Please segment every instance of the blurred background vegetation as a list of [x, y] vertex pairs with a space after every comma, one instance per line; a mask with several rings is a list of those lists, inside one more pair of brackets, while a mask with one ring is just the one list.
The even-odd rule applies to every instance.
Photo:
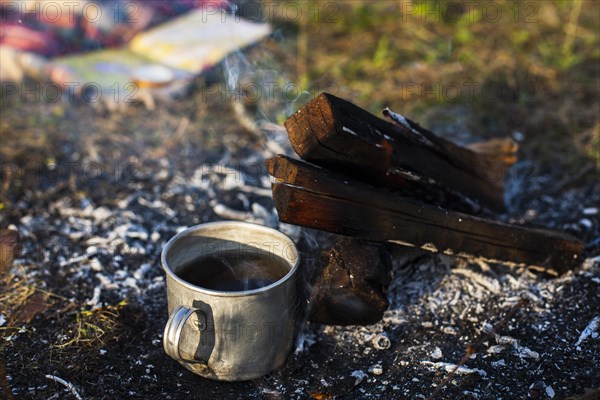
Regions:
[[[577, 169], [584, 160], [571, 158], [583, 155], [592, 159], [600, 168], [600, 125], [598, 92], [600, 79], [600, 3], [586, 0], [532, 1], [499, 0], [489, 1], [401, 1], [337, 1], [305, 2], [303, 16], [296, 21], [279, 19], [283, 34], [296, 33], [297, 40], [284, 50], [297, 58], [283, 70], [296, 71], [296, 78], [312, 97], [322, 89], [332, 87], [343, 97], [349, 98], [377, 114], [387, 106], [443, 133], [447, 130], [464, 129], [481, 136], [507, 136], [513, 134], [535, 144], [536, 150], [552, 157], [562, 153], [566, 163]], [[290, 5], [287, 15], [295, 15]]]
[[[600, 56], [600, 2], [593, 0], [337, 0], [306, 1], [238, 0], [240, 14], [253, 19], [267, 20], [274, 26], [272, 37], [231, 57], [243, 60], [240, 81], [263, 84], [256, 109], [248, 106], [250, 118], [263, 119], [280, 124], [303, 104], [323, 91], [329, 91], [352, 101], [378, 115], [387, 106], [439, 133], [460, 141], [481, 137], [512, 136], [522, 142], [520, 158], [537, 160], [558, 175], [571, 175], [592, 165], [596, 172], [600, 169], [600, 118], [599, 114]], [[183, 147], [192, 152], [228, 142], [243, 146], [253, 139], [232, 118], [231, 103], [239, 102], [239, 95], [228, 95], [222, 66], [197, 82], [189, 96], [151, 111], [136, 106], [110, 115], [96, 112], [83, 105], [65, 103], [31, 104], [4, 98], [0, 124], [4, 143], [0, 151], [6, 160], [41, 158], [43, 163], [61, 161], [62, 146], [88, 153], [94, 151], [94, 143], [109, 140], [115, 148], [115, 158], [126, 147], [154, 157], [162, 157]]]

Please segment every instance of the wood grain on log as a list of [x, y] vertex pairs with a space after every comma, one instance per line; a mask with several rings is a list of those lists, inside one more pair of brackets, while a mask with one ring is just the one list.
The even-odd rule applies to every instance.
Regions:
[[274, 203], [281, 221], [344, 235], [378, 241], [403, 241], [421, 247], [427, 245], [433, 246], [440, 251], [469, 254], [490, 259], [530, 265], [561, 273], [579, 264], [584, 244], [570, 235], [548, 230], [518, 226], [442, 209], [399, 196], [384, 189], [376, 188], [326, 169], [283, 156], [277, 156], [266, 161], [268, 172], [277, 179], [272, 185]]
[[496, 211], [504, 210], [503, 192], [506, 164], [501, 162], [491, 162], [489, 158], [439, 137], [408, 119], [405, 124], [392, 123], [374, 116], [358, 106], [327, 93], [323, 93], [308, 103], [285, 122], [293, 148], [302, 159], [343, 174], [352, 176], [361, 181], [393, 190], [404, 190], [413, 176], [416, 182], [435, 183], [442, 187], [459, 192]]

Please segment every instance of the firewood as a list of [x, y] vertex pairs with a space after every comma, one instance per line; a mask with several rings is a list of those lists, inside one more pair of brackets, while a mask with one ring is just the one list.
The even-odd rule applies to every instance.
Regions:
[[[514, 164], [517, 160], [516, 155], [518, 148], [518, 144], [510, 138], [495, 138], [483, 141], [473, 143], [465, 147], [460, 146], [435, 134], [409, 119], [386, 108], [382, 114], [396, 125], [405, 130], [408, 129], [408, 134], [417, 137], [422, 137], [426, 139], [424, 142], [441, 148], [447, 152], [448, 156], [452, 157], [454, 162], [463, 166], [463, 168], [470, 169], [475, 174], [479, 175], [483, 179], [490, 178], [488, 167], [497, 172], [497, 177], [502, 177], [506, 175], [508, 168]], [[503, 190], [504, 184], [503, 180], [498, 181], [493, 180]]]
[[391, 283], [391, 262], [390, 255], [382, 244], [348, 238], [344, 238], [330, 248], [323, 250], [321, 257], [324, 265], [322, 271], [313, 287], [309, 315], [309, 321], [331, 325], [366, 325], [375, 323], [381, 319], [389, 304], [384, 293], [384, 288]]
[[353, 179], [310, 164], [283, 156], [277, 156], [266, 161], [268, 172], [277, 179], [272, 185], [274, 203], [281, 221], [348, 236], [378, 241], [398, 241], [455, 254], [464, 253], [489, 259], [533, 266], [552, 272], [562, 273], [579, 264], [584, 243], [569, 235], [549, 230], [514, 225], [443, 209], [397, 195], [386, 190], [368, 185]]
[[[302, 159], [373, 185], [395, 190], [406, 190], [408, 185], [420, 185], [441, 187], [449, 193], [458, 192], [469, 198], [477, 201], [495, 211], [504, 211], [503, 191], [505, 174], [507, 166], [505, 162], [497, 162], [485, 155], [457, 145], [436, 135], [404, 117], [396, 117], [392, 123], [379, 118], [351, 103], [323, 92], [290, 117], [285, 123], [293, 149]], [[397, 115], [388, 111], [384, 114], [392, 118]]]

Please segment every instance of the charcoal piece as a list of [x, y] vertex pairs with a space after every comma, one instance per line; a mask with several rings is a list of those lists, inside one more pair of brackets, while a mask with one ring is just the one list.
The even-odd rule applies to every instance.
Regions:
[[309, 318], [313, 322], [332, 325], [367, 325], [375, 323], [381, 319], [389, 304], [384, 293], [384, 288], [391, 282], [391, 263], [389, 254], [383, 245], [349, 238], [344, 238], [332, 247], [323, 251], [321, 255], [324, 263], [322, 274], [318, 277], [314, 287]]

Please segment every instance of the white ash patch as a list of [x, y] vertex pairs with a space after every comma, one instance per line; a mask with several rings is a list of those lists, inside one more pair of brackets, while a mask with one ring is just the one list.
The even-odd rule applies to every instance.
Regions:
[[384, 373], [383, 366], [382, 368], [381, 364], [374, 364], [368, 368], [368, 372], [371, 374], [378, 376], [383, 374]]
[[506, 366], [506, 363], [504, 359], [501, 359], [497, 361], [492, 361], [491, 364], [494, 367], [502, 367]]
[[378, 350], [386, 350], [390, 348], [391, 346], [391, 342], [389, 338], [385, 332], [384, 332], [374, 336], [371, 342], [372, 342], [373, 347]]
[[90, 306], [92, 310], [98, 309], [101, 307], [100, 300], [101, 290], [102, 292], [102, 287], [103, 286], [99, 285], [94, 288], [94, 289], [92, 298], [87, 301], [86, 305]]
[[352, 378], [353, 377], [357, 379], [355, 380], [354, 384], [355, 386], [359, 385], [364, 379], [368, 377], [368, 374], [361, 370], [356, 370], [351, 373]]
[[596, 339], [598, 338], [598, 329], [600, 325], [600, 316], [596, 316], [590, 321], [586, 327], [581, 333], [578, 340], [575, 344], [577, 350], [581, 350], [580, 346], [583, 342], [589, 338]]
[[534, 383], [533, 383], [529, 386], [530, 394], [534, 394], [534, 396], [540, 394], [545, 394], [545, 398], [553, 399], [554, 398], [556, 394], [553, 388], [544, 381], [542, 380], [543, 381], [538, 381]]
[[[268, 378], [284, 397], [291, 393], [306, 395], [307, 389], [329, 387], [334, 392], [338, 382], [335, 376], [322, 376], [330, 367], [343, 361], [348, 368], [338, 373], [358, 386], [356, 396], [379, 398], [427, 398], [435, 381], [433, 375], [447, 374], [465, 354], [467, 345], [488, 334], [506, 312], [526, 296], [530, 304], [478, 350], [477, 356], [459, 370], [459, 374], [485, 377], [485, 386], [469, 380], [468, 396], [486, 398], [502, 386], [506, 398], [523, 398], [520, 383], [504, 383], [506, 370], [531, 371], [549, 354], [561, 353], [571, 357], [574, 345], [579, 347], [583, 359], [596, 359], [598, 352], [589, 315], [566, 323], [570, 328], [564, 331], [556, 329], [567, 317], [556, 311], [555, 305], [575, 298], [568, 292], [576, 281], [594, 288], [600, 283], [600, 257], [590, 258], [577, 270], [558, 278], [549, 278], [521, 267], [509, 268], [474, 258], [467, 259], [427, 253], [419, 249], [393, 247], [394, 279], [387, 292], [390, 305], [381, 322], [367, 327], [311, 327], [298, 335], [295, 357], [304, 365], [317, 365], [300, 379], [285, 377], [288, 370]], [[49, 274], [65, 278], [65, 297], [82, 300], [92, 310], [126, 298], [141, 305], [153, 319], [151, 328], [161, 332], [165, 309], [165, 278], [158, 261], [163, 244], [176, 233], [192, 225], [227, 217], [260, 223], [284, 231], [297, 240], [309, 231], [290, 225], [279, 223], [270, 199], [270, 180], [264, 169], [245, 167], [261, 165], [272, 150], [236, 160], [229, 153], [213, 164], [195, 164], [187, 171], [176, 169], [167, 160], [140, 180], [119, 183], [122, 190], [113, 199], [77, 198], [66, 192], [54, 195], [46, 210], [30, 207], [34, 200], [26, 199], [19, 206], [22, 213], [14, 225], [22, 240], [22, 251], [14, 262], [11, 273], [28, 278], [42, 289]], [[591, 236], [598, 227], [591, 201], [579, 192], [567, 191], [562, 198], [537, 197], [524, 207], [534, 212], [518, 214], [517, 192], [530, 186], [541, 188], [552, 183], [553, 178], [528, 181], [516, 176], [517, 183], [508, 183], [512, 194], [511, 213], [500, 218], [539, 223], [550, 228], [562, 229], [566, 206], [574, 214], [568, 229]], [[389, 387], [380, 386], [373, 365], [382, 365], [382, 375], [391, 382]], [[148, 349], [162, 354], [160, 333], [156, 333]], [[561, 386], [544, 377], [553, 386], [545, 385], [543, 389], [548, 397], [550, 388], [561, 398]], [[139, 362], [140, 372], [153, 381], [156, 368], [145, 372], [147, 361]], [[339, 353], [323, 354], [325, 342], [334, 344]], [[584, 309], [588, 304], [580, 299], [573, 305]], [[464, 377], [459, 375], [450, 386], [462, 384]], [[260, 399], [260, 391], [250, 395]]]
[[441, 359], [443, 356], [442, 350], [438, 347], [434, 347], [436, 348], [430, 353], [431, 358], [436, 359]]
[[457, 364], [450, 363], [446, 362], [438, 362], [422, 361], [421, 363], [425, 365], [429, 365], [437, 369], [443, 369], [447, 372], [451, 372], [456, 371], [457, 374], [472, 374], [476, 373], [483, 377], [487, 376], [486, 371], [480, 369], [474, 368], [470, 368], [463, 366], [458, 367]]
[[525, 358], [537, 360], [541, 357], [538, 352], [534, 351], [527, 347], [521, 345], [518, 340], [512, 337], [508, 336], [500, 336], [496, 335], [496, 340], [498, 344], [495, 348], [493, 352], [500, 353], [504, 348], [509, 347], [515, 355], [521, 358]]
[[[54, 201], [48, 208], [61, 217], [53, 220], [49, 215], [44, 219], [30, 215], [21, 219], [21, 231], [28, 236], [38, 230], [53, 229], [57, 234], [54, 238], [56, 245], [44, 249], [42, 255], [32, 252], [27, 245], [23, 246], [23, 264], [33, 264], [40, 259], [49, 266], [56, 264], [59, 268], [58, 273], [74, 280], [79, 279], [89, 280], [89, 296], [86, 304], [93, 309], [101, 307], [103, 295], [113, 293], [119, 298], [140, 297], [144, 289], [149, 287], [153, 282], [144, 278], [148, 275], [152, 279], [161, 272], [154, 260], [155, 255], [159, 253], [161, 243], [150, 243], [150, 227], [144, 225], [144, 219], [140, 216], [148, 206], [155, 208], [163, 208], [165, 204], [157, 200], [158, 193], [147, 197], [156, 197], [152, 200], [144, 202], [141, 208], [135, 212], [121, 207], [124, 200], [118, 200], [114, 206], [97, 206], [89, 199], [76, 203], [67, 197]], [[163, 209], [153, 211], [155, 220], [162, 220]], [[162, 228], [159, 223], [153, 226], [156, 232]], [[135, 197], [128, 196], [126, 203], [131, 203]], [[147, 262], [139, 262], [140, 258], [146, 258]]]
[[295, 349], [296, 354], [303, 352], [307, 350], [316, 343], [316, 337], [315, 333], [304, 329], [298, 333], [296, 338]]

